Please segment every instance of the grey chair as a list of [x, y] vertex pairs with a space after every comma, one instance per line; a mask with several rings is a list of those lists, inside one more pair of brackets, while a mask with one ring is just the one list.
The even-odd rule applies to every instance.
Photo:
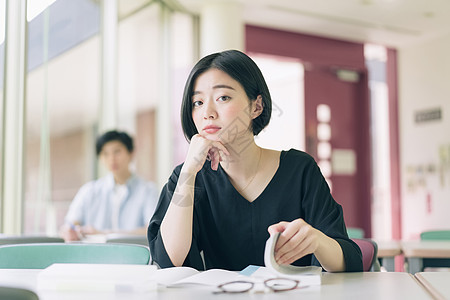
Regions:
[[13, 236], [9, 236], [5, 235], [5, 236], [0, 235], [0, 245], [18, 244], [39, 243], [64, 243], [64, 239], [59, 237], [55, 237], [42, 235], [29, 235]]
[[39, 300], [39, 299], [38, 295], [34, 292], [30, 290], [16, 287], [0, 286], [0, 299], [11, 300]]
[[149, 247], [148, 240], [146, 235], [138, 235], [118, 234], [108, 234], [106, 238], [106, 242], [109, 243], [118, 243], [133, 244], [142, 245], [148, 247]]

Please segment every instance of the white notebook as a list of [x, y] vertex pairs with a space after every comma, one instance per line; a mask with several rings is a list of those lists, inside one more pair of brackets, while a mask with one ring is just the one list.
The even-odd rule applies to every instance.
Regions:
[[157, 269], [156, 266], [150, 265], [112, 264], [64, 264], [54, 264], [41, 271], [38, 275], [37, 280], [37, 288], [43, 290], [101, 291], [116, 292], [125, 292], [129, 291], [138, 292], [143, 292], [156, 289], [156, 283], [153, 278]]

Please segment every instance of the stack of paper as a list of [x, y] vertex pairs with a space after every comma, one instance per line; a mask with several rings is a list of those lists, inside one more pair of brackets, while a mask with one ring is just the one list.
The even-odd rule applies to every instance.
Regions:
[[53, 264], [39, 273], [37, 279], [37, 288], [43, 290], [59, 290], [94, 291], [119, 292], [124, 291], [143, 292], [156, 289], [157, 285], [153, 277], [157, 269], [154, 265], [136, 265], [114, 264]]

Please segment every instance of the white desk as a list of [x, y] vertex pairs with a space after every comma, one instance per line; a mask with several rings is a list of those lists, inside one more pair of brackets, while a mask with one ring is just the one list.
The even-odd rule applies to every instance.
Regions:
[[401, 243], [402, 251], [408, 264], [408, 273], [414, 274], [422, 271], [423, 267], [423, 258], [450, 258], [450, 241], [404, 241]]
[[377, 244], [378, 248], [378, 253], [377, 255], [382, 261], [381, 265], [385, 267], [388, 272], [394, 272], [395, 270], [395, 258], [396, 256], [402, 254], [401, 245], [399, 241], [389, 240], [374, 240]]
[[253, 298], [264, 299], [291, 299], [297, 297], [301, 299], [362, 299], [366, 300], [393, 299], [433, 299], [411, 274], [405, 273], [382, 272], [364, 273], [323, 273], [322, 285], [287, 292], [260, 294], [212, 294], [212, 288], [159, 288], [155, 291], [146, 293], [117, 293], [57, 292], [41, 291], [36, 289], [36, 278], [40, 270], [12, 269], [0, 269], [0, 283], [28, 288], [36, 291], [41, 300], [91, 299], [96, 300], [111, 299], [115, 300], [154, 299], [181, 299], [185, 300], [220, 299], [231, 299], [236, 300]]
[[421, 272], [414, 275], [419, 281], [436, 299], [450, 299], [450, 272]]

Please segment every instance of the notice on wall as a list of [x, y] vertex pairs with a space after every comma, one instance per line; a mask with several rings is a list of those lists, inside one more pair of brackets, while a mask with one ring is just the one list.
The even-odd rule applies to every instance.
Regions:
[[442, 113], [441, 108], [433, 108], [435, 109], [431, 109], [418, 111], [415, 113], [415, 123], [423, 123], [433, 121], [437, 121], [442, 119]]
[[356, 162], [356, 154], [354, 150], [350, 149], [333, 149], [332, 154], [332, 169], [333, 175], [354, 175], [357, 169]]
[[405, 169], [407, 189], [407, 192], [412, 193], [422, 192], [430, 190], [436, 190], [437, 186], [430, 185], [430, 182], [439, 182], [439, 187], [443, 189], [450, 187], [450, 144], [440, 144], [437, 150], [439, 159], [438, 162], [431, 161], [419, 163], [419, 162], [412, 164], [407, 164]]

